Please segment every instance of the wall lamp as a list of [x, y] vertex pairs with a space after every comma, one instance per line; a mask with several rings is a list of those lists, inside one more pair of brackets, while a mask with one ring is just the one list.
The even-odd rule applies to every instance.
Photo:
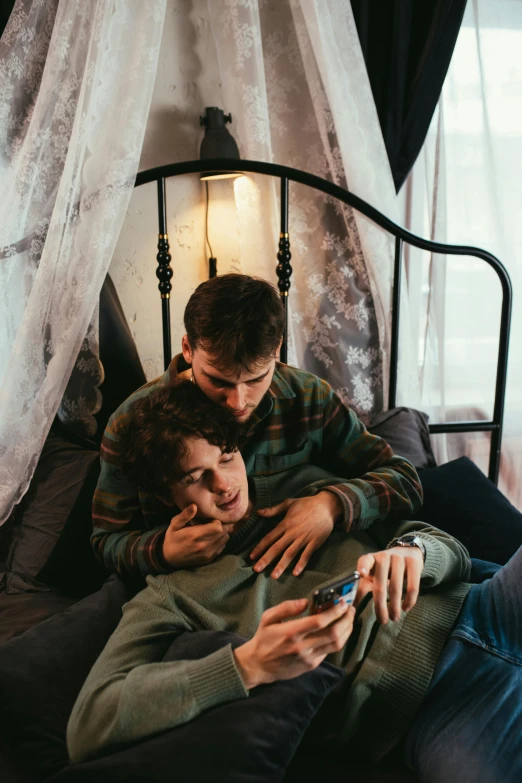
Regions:
[[[206, 129], [200, 148], [200, 161], [222, 158], [232, 160], [240, 160], [239, 150], [235, 140], [226, 127], [226, 123], [232, 123], [232, 117], [230, 113], [226, 115], [219, 107], [206, 107], [204, 116], [200, 116], [200, 125]], [[206, 205], [205, 228], [206, 242], [209, 248], [209, 278], [217, 275], [217, 260], [213, 253], [208, 234], [209, 191], [208, 186], [209, 181], [235, 178], [243, 175], [240, 171], [215, 171], [211, 172], [201, 172], [200, 181], [205, 181], [206, 189]]]
[[[200, 148], [200, 161], [219, 158], [235, 159], [240, 160], [239, 150], [235, 140], [226, 127], [226, 123], [232, 123], [232, 114], [225, 115], [223, 111], [216, 107], [206, 107], [204, 116], [200, 116], [200, 125], [206, 129]], [[215, 172], [201, 172], [200, 180], [208, 180], [227, 179], [242, 176], [242, 172], [213, 171]]]

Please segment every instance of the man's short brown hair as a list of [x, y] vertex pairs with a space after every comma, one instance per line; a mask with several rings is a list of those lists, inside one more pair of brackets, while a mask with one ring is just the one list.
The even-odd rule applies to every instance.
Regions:
[[126, 431], [123, 437], [122, 466], [123, 472], [139, 487], [160, 497], [170, 498], [172, 483], [184, 476], [179, 465], [187, 452], [187, 438], [202, 438], [227, 453], [237, 450], [243, 441], [243, 430], [231, 412], [211, 401], [195, 384], [187, 380], [177, 380], [168, 385], [158, 387], [149, 394], [139, 398], [130, 406], [126, 423]]
[[188, 301], [184, 315], [185, 328], [191, 349], [201, 348], [215, 357], [217, 369], [224, 371], [235, 370], [239, 375], [241, 371], [254, 372], [259, 365], [275, 357], [283, 336], [285, 316], [283, 304], [275, 287], [264, 279], [240, 274], [227, 274], [215, 277], [199, 285]]

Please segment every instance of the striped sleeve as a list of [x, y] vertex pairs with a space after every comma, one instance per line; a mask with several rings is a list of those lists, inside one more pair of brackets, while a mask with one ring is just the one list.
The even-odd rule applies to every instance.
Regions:
[[322, 450], [325, 467], [335, 475], [345, 476], [348, 480], [324, 488], [336, 494], [342, 502], [345, 514], [343, 525], [346, 531], [367, 529], [376, 521], [388, 518], [399, 519], [411, 516], [422, 504], [422, 487], [415, 468], [408, 460], [395, 454], [385, 440], [368, 432], [365, 426], [355, 413], [345, 405], [327, 384], [321, 384], [321, 390], [324, 397], [324, 408]]
[[124, 430], [126, 414], [120, 408], [109, 421], [102, 440], [100, 455], [101, 465], [100, 477], [94, 494], [92, 511], [93, 523], [93, 531], [91, 541], [96, 557], [111, 571], [115, 571], [122, 576], [139, 574], [143, 575], [165, 573], [169, 570], [163, 562], [162, 551], [166, 527], [148, 529], [143, 516], [148, 507], [152, 513], [156, 498], [138, 492], [136, 488], [125, 476], [120, 466], [121, 444], [121, 437]]

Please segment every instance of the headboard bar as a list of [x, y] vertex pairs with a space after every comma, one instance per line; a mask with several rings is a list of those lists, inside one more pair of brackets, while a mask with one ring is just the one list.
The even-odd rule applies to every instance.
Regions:
[[396, 407], [397, 383], [398, 361], [399, 328], [400, 318], [400, 302], [402, 267], [402, 239], [397, 236], [395, 242], [394, 277], [392, 300], [392, 318], [391, 329], [390, 352], [389, 389], [389, 399], [388, 404], [390, 409]]
[[[465, 255], [482, 259], [492, 267], [499, 278], [502, 290], [502, 302], [493, 417], [491, 422], [484, 421], [430, 424], [430, 432], [435, 433], [463, 431], [492, 431], [488, 476], [496, 484], [498, 478], [505, 398], [512, 301], [512, 288], [509, 274], [498, 258], [483, 249], [470, 246], [444, 244], [419, 237], [396, 224], [368, 203], [349, 191], [327, 180], [304, 171], [281, 165], [257, 161], [241, 160], [240, 166], [242, 171], [277, 177], [281, 180], [281, 232], [279, 244], [277, 275], [279, 279], [279, 289], [285, 303], [286, 320], [288, 316], [288, 295], [292, 271], [288, 223], [288, 181], [298, 182], [334, 197], [355, 209], [395, 237], [395, 252], [390, 367], [389, 404], [392, 408], [396, 405], [399, 322], [399, 310], [402, 262], [402, 243], [405, 242], [415, 247], [441, 255]], [[160, 217], [160, 234], [164, 235], [162, 244], [158, 243], [158, 266], [157, 274], [161, 281], [164, 353], [166, 367], [171, 358], [170, 335], [170, 315], [169, 306], [171, 270], [166, 222], [165, 195], [165, 179], [172, 176], [207, 171], [238, 171], [238, 160], [214, 159], [202, 162], [198, 160], [171, 164], [141, 172], [136, 176], [135, 187], [154, 181], [158, 181], [158, 205]], [[285, 362], [287, 357], [286, 347], [287, 329], [280, 357]], [[165, 295], [167, 282], [169, 287]]]
[[276, 273], [278, 277], [278, 286], [283, 304], [285, 313], [285, 324], [283, 341], [280, 351], [280, 360], [285, 363], [287, 362], [288, 349], [288, 296], [291, 285], [292, 268], [290, 264], [291, 256], [288, 223], [289, 217], [288, 213], [289, 203], [289, 181], [287, 177], [281, 177], [280, 184], [280, 226], [279, 249], [277, 254], [278, 264], [276, 268]]
[[166, 182], [164, 176], [157, 179], [158, 215], [159, 228], [158, 241], [158, 252], [156, 258], [158, 264], [156, 275], [160, 281], [158, 286], [161, 295], [162, 309], [163, 339], [164, 369], [167, 369], [171, 359], [171, 338], [170, 315], [170, 294], [172, 287], [170, 281], [173, 275], [173, 271], [170, 265], [171, 258], [169, 245], [166, 214]]

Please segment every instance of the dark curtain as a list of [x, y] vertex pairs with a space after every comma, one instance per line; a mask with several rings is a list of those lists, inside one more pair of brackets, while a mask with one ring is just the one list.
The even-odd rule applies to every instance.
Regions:
[[15, 3], [15, 0], [0, 0], [0, 36], [1, 36], [7, 24], [10, 15]]
[[440, 95], [462, 21], [467, 0], [351, 0], [355, 20], [393, 176], [397, 193], [403, 184], [421, 149]]

